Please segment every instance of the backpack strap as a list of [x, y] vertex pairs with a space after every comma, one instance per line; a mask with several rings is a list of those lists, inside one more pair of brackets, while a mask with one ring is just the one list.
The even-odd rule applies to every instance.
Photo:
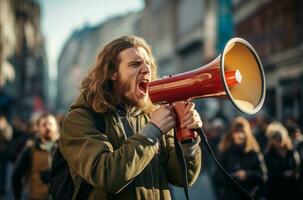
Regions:
[[93, 122], [97, 129], [98, 130], [103, 133], [106, 131], [106, 124], [103, 116], [100, 114], [94, 111], [90, 108], [84, 108], [85, 110], [89, 112], [89, 113], [93, 118]]
[[130, 124], [130, 123], [127, 116], [127, 111], [123, 108], [119, 107], [116, 109], [116, 113], [117, 112], [120, 119], [121, 120], [124, 131], [126, 138], [128, 138], [133, 135], [134, 135], [134, 131]]
[[[98, 130], [103, 133], [104, 133], [106, 128], [106, 124], [103, 116], [94, 111], [90, 108], [82, 108], [85, 109], [93, 118], [93, 122], [97, 129]], [[93, 188], [93, 186], [83, 179], [82, 180], [82, 181], [78, 192], [76, 196], [76, 200], [80, 200], [87, 199], [88, 195], [91, 191]]]

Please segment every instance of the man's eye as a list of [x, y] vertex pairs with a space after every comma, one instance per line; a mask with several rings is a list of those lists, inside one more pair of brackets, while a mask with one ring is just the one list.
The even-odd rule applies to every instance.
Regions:
[[136, 67], [140, 66], [141, 64], [141, 62], [135, 62], [131, 64], [131, 66]]

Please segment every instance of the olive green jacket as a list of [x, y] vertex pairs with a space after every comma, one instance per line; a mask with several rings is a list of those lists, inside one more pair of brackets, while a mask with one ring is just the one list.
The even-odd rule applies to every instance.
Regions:
[[[69, 164], [75, 185], [74, 199], [83, 178], [89, 183], [94, 186], [87, 199], [117, 199], [121, 200], [126, 199], [171, 199], [168, 183], [170, 183], [178, 186], [182, 186], [182, 177], [174, 146], [174, 140], [172, 131], [157, 142], [153, 142], [142, 135], [141, 130], [149, 122], [149, 117], [139, 110], [133, 109], [128, 112], [128, 118], [135, 134], [126, 139], [120, 119], [115, 111], [102, 114], [106, 124], [106, 131], [103, 133], [99, 132], [94, 124], [94, 120], [90, 113], [82, 107], [88, 107], [81, 95], [72, 106], [63, 123], [63, 128], [59, 144], [63, 155]], [[200, 147], [193, 156], [186, 159], [188, 171], [188, 180], [190, 186], [197, 180], [201, 167], [201, 151]]]

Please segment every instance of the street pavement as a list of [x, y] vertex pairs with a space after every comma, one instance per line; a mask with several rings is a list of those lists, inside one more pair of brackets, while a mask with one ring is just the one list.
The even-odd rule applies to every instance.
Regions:
[[[207, 200], [215, 200], [214, 192], [213, 191], [213, 187], [211, 183], [211, 181], [207, 172], [203, 172], [205, 173], [201, 173], [201, 174], [194, 185], [193, 186], [189, 188], [189, 196], [191, 200], [202, 200], [200, 199]], [[171, 189], [173, 197], [174, 200], [182, 200], [186, 199], [185, 197], [184, 190], [183, 188], [177, 187], [171, 185]]]

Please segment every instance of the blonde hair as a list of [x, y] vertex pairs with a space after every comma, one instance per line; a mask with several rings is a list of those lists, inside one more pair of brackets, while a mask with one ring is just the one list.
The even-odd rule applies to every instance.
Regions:
[[246, 139], [244, 151], [247, 152], [253, 151], [258, 152], [260, 152], [260, 148], [255, 138], [252, 133], [252, 130], [250, 124], [246, 118], [240, 116], [235, 118], [234, 119], [232, 122], [231, 127], [228, 133], [224, 135], [218, 147], [221, 152], [223, 152], [225, 151], [232, 145], [233, 141], [232, 136], [237, 127], [239, 127], [240, 126], [243, 130], [244, 135], [245, 133]]
[[285, 145], [286, 149], [291, 150], [293, 147], [292, 143], [287, 130], [282, 124], [282, 123], [276, 121], [269, 124], [266, 130], [266, 135], [269, 140], [268, 143], [267, 149], [269, 150], [272, 146], [272, 145], [274, 138], [275, 135], [279, 135], [281, 138], [284, 143], [285, 141]]
[[[92, 108], [95, 112], [99, 112], [103, 113], [113, 109], [119, 103], [119, 97], [115, 94], [112, 93], [113, 89], [113, 83], [110, 78], [118, 69], [120, 62], [119, 57], [119, 53], [126, 49], [134, 47], [141, 47], [145, 49], [149, 57], [150, 57], [152, 74], [151, 75], [151, 80], [157, 79], [157, 67], [156, 62], [152, 53], [152, 49], [143, 38], [131, 35], [127, 35], [116, 39], [111, 42], [104, 47], [98, 55], [95, 63], [91, 70], [88, 74], [83, 80], [81, 84], [80, 89], [86, 101]], [[144, 106], [143, 110], [147, 113], [151, 113], [155, 107], [149, 100]]]

